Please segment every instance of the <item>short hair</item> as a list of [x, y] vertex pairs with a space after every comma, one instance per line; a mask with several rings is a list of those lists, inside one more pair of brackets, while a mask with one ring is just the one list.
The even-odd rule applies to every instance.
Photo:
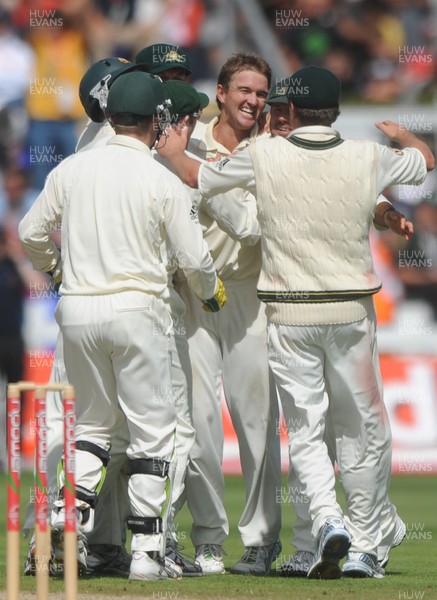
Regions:
[[303, 126], [314, 126], [312, 125], [331, 126], [336, 120], [340, 113], [339, 107], [317, 109], [303, 108], [294, 106], [294, 113], [299, 122]]
[[[265, 76], [267, 80], [268, 88], [270, 88], [271, 84], [272, 72], [268, 63], [258, 55], [251, 53], [244, 53], [243, 52], [233, 54], [223, 65], [218, 76], [217, 85], [221, 85], [226, 90], [228, 90], [232, 76], [239, 72], [248, 70], [253, 71]], [[221, 107], [221, 103], [218, 98], [215, 99], [220, 110]]]
[[153, 116], [145, 116], [135, 115], [128, 113], [119, 113], [111, 116], [110, 119], [111, 123], [117, 134], [130, 133], [136, 132], [141, 134], [146, 133], [153, 127]]

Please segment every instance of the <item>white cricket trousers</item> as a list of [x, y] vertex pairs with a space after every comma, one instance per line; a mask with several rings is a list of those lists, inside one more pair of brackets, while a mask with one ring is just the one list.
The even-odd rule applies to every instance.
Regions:
[[[171, 319], [164, 302], [140, 291], [96, 296], [62, 296], [55, 312], [64, 340], [64, 355], [68, 379], [76, 391], [76, 439], [89, 441], [109, 450], [112, 437], [117, 437], [127, 421], [129, 442], [126, 452], [129, 459], [154, 458], [170, 461], [173, 453], [176, 420], [171, 387], [169, 349]], [[166, 479], [152, 475], [135, 474], [130, 477], [128, 491], [133, 516], [160, 517], [165, 500]], [[76, 451], [76, 472], [77, 484], [94, 491], [101, 478], [102, 461], [88, 452]], [[159, 550], [161, 546], [161, 535], [135, 534], [132, 539], [132, 550]]]
[[[317, 547], [317, 538], [312, 535], [312, 523], [309, 511], [309, 498], [303, 494], [303, 489], [301, 484], [294, 469], [290, 468], [289, 473], [289, 488], [287, 497], [293, 505], [296, 516], [293, 526], [293, 535], [292, 543], [297, 550], [315, 552]], [[398, 517], [396, 508], [393, 504], [388, 496], [388, 489], [390, 481], [388, 479], [386, 494], [383, 504], [380, 510], [380, 518], [379, 523], [382, 537], [381, 545], [389, 545], [398, 524], [397, 517]], [[335, 436], [330, 419], [329, 407], [325, 422], [325, 432], [324, 439], [327, 446], [330, 459], [334, 466], [336, 459]], [[360, 552], [363, 551], [356, 546], [353, 541], [353, 551]], [[350, 490], [346, 493], [346, 497], [350, 497], [354, 490]], [[383, 460], [379, 466], [384, 470], [386, 466]], [[349, 482], [348, 478], [342, 482], [347, 485]], [[345, 518], [348, 523], [347, 510]], [[351, 525], [348, 529], [352, 529]]]
[[[111, 457], [107, 470], [105, 481], [99, 493], [99, 499], [95, 514], [94, 529], [86, 535], [90, 544], [101, 544], [124, 545], [126, 537], [125, 519], [131, 514], [127, 492], [128, 481], [123, 472], [126, 461], [125, 450], [129, 442], [129, 433], [126, 425], [122, 437], [112, 438]], [[57, 391], [48, 391], [46, 399], [47, 409], [47, 476], [48, 484], [47, 495], [50, 512], [58, 496], [57, 477], [57, 468], [63, 452], [63, 403], [62, 394]], [[50, 382], [68, 384], [67, 374], [65, 370], [62, 335], [58, 333], [50, 378]], [[33, 530], [35, 523], [34, 502], [30, 501], [27, 507], [23, 531]]]
[[191, 537], [194, 547], [205, 543], [222, 544], [230, 531], [224, 504], [224, 479], [222, 468], [224, 438], [221, 409], [222, 383], [225, 398], [238, 439], [242, 471], [246, 488], [246, 502], [238, 527], [244, 546], [264, 546], [278, 540], [281, 524], [281, 506], [276, 501], [276, 491], [280, 484], [280, 450], [277, 432], [279, 415], [277, 394], [268, 364], [265, 308], [256, 297], [256, 278], [237, 281], [225, 281], [228, 302], [220, 312], [213, 314], [203, 311], [198, 300], [185, 284], [179, 292], [187, 308], [185, 319], [193, 376], [193, 402], [192, 417], [196, 435], [186, 476], [186, 493], [188, 506], [193, 518]]
[[185, 324], [182, 316], [177, 316], [172, 312], [174, 320], [173, 327], [173, 334], [171, 338], [171, 373], [173, 397], [176, 413], [175, 448], [174, 455], [175, 467], [171, 483], [172, 487], [171, 508], [168, 518], [167, 538], [177, 541], [176, 525], [174, 520], [176, 515], [185, 502], [184, 492], [185, 488], [185, 480], [189, 458], [189, 454], [195, 441], [195, 432], [192, 422], [191, 414], [192, 394], [192, 373]]
[[[380, 513], [386, 499], [391, 467], [391, 433], [381, 393], [381, 377], [376, 342], [376, 318], [373, 310], [368, 317], [358, 322], [338, 325], [294, 326], [270, 323], [268, 327], [269, 359], [281, 399], [285, 421], [288, 429], [290, 468], [294, 469], [305, 495], [309, 500], [309, 511], [313, 525], [312, 534], [316, 536], [327, 517], [343, 515], [335, 494], [335, 474], [324, 439], [325, 425], [329, 402], [330, 415], [335, 436], [340, 479], [346, 495], [347, 507], [346, 523], [353, 539], [351, 550], [376, 555], [377, 547], [381, 540]], [[290, 488], [295, 479], [289, 477]]]

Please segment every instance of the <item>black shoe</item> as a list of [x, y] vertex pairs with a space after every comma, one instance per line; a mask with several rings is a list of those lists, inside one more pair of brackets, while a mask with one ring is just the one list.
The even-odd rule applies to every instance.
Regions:
[[166, 557], [174, 561], [175, 564], [181, 568], [183, 577], [187, 577], [202, 576], [203, 572], [201, 567], [199, 563], [193, 561], [181, 553], [182, 547], [175, 541], [167, 542], [166, 551]]
[[95, 576], [106, 575], [111, 575], [129, 578], [131, 558], [124, 547], [110, 544], [97, 544], [89, 546], [87, 558], [87, 575]]

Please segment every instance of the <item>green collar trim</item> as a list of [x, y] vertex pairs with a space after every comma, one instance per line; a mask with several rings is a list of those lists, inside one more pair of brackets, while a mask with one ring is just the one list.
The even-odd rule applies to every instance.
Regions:
[[292, 134], [286, 139], [296, 146], [307, 149], [312, 150], [324, 150], [336, 147], [345, 141], [341, 138], [336, 138], [325, 141], [321, 141], [309, 140], [301, 138]]

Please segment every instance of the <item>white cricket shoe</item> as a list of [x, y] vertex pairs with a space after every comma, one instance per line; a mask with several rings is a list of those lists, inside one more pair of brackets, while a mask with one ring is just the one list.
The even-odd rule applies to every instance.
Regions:
[[159, 558], [156, 552], [134, 551], [131, 558], [129, 580], [147, 580], [151, 581], [167, 579], [178, 579], [182, 578], [182, 570], [172, 560], [167, 557], [163, 559]]
[[368, 554], [356, 552], [349, 552], [347, 559], [343, 566], [342, 572], [344, 577], [363, 578], [384, 578], [384, 569], [379, 566], [375, 558]]
[[377, 558], [378, 564], [381, 568], [385, 568], [387, 566], [389, 559], [389, 553], [391, 549], [400, 545], [404, 539], [407, 532], [405, 523], [397, 515], [395, 526], [391, 535], [383, 539], [380, 545], [377, 550]]
[[202, 571], [205, 575], [220, 574], [225, 574], [225, 568], [223, 560], [224, 551], [221, 545], [215, 544], [202, 544], [196, 547], [196, 552], [195, 561], [202, 567]]

